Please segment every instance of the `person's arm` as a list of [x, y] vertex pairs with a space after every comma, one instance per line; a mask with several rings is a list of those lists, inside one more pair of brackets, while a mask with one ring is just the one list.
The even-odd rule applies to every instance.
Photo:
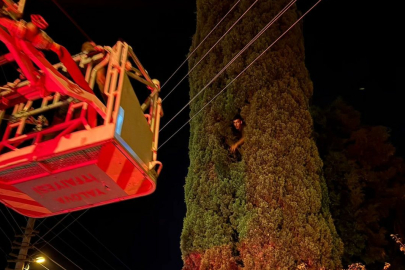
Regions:
[[238, 147], [244, 143], [244, 137], [241, 138], [241, 139], [231, 146], [230, 150], [233, 154], [235, 152]]

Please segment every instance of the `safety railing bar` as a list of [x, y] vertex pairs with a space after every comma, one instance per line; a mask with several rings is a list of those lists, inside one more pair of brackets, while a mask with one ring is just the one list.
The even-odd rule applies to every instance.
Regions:
[[55, 104], [59, 102], [61, 95], [59, 92], [56, 92], [54, 95], [53, 100], [53, 104]]
[[41, 105], [41, 109], [43, 107], [46, 107], [47, 106], [49, 101], [54, 99], [55, 98], [51, 95], [47, 96], [42, 99]]
[[[98, 70], [106, 66], [109, 62], [110, 57], [109, 54], [102, 60], [102, 61], [93, 68], [92, 68], [90, 77], [89, 82], [88, 82], [91, 89], [94, 89], [94, 86]], [[104, 92], [106, 90], [104, 89], [100, 89], [100, 92]], [[106, 86], [103, 87], [106, 88]]]
[[71, 132], [78, 127], [79, 127], [80, 124], [82, 124], [82, 119], [80, 118], [72, 120], [71, 119], [70, 126], [64, 130], [59, 134], [54, 138], [59, 138]]
[[[89, 79], [90, 81], [91, 72], [93, 68], [93, 62], [89, 62], [91, 63], [87, 64], [86, 73], [85, 72], [85, 77], [86, 83], [87, 81], [90, 86]], [[90, 87], [90, 88], [94, 89], [91, 87]]]
[[[6, 142], [0, 142], [0, 145], [10, 149], [11, 150], [17, 150], [17, 148]], [[2, 146], [0, 149], [0, 152], [3, 148]]]
[[129, 54], [137, 66], [139, 70], [148, 82], [149, 82], [153, 84], [153, 89], [157, 88], [156, 87], [153, 83], [151, 78], [150, 78], [148, 74], [144, 68], [135, 54], [130, 46], [128, 46], [129, 48]]
[[25, 126], [27, 118], [28, 117], [24, 117], [20, 119], [18, 127], [16, 132], [15, 137], [17, 137], [23, 134], [23, 133]]
[[124, 76], [126, 73], [124, 72], [126, 63], [128, 56], [128, 44], [124, 43], [120, 43], [122, 44], [120, 48], [120, 54], [118, 54], [120, 66], [119, 67], [120, 69], [119, 78], [117, 73], [117, 76], [112, 79], [116, 80], [112, 82], [116, 85], [115, 90], [116, 95], [115, 96], [115, 102], [112, 118], [114, 122], [117, 119], [119, 111], [120, 106], [120, 102], [123, 84], [124, 84]]
[[109, 124], [110, 123], [114, 120], [113, 117], [113, 112], [115, 108], [114, 108], [116, 105], [116, 98], [117, 100], [116, 93], [116, 83], [118, 75], [118, 72], [116, 68], [114, 68], [111, 73], [111, 78], [109, 90], [109, 94], [107, 102], [106, 117], [105, 124]]
[[155, 88], [156, 86], [152, 83], [144, 79], [133, 73], [129, 72], [127, 72], [127, 75], [132, 78], [137, 80], [142, 83], [150, 87]]
[[39, 132], [27, 134], [23, 134], [18, 137], [9, 138], [9, 139], [1, 141], [0, 143], [6, 142], [7, 143], [18, 143], [22, 141], [29, 140], [34, 138], [40, 134], [42, 136], [58, 131], [62, 129], [66, 126], [68, 127], [73, 124], [78, 120], [82, 121], [78, 118], [67, 122], [65, 122], [43, 130]]
[[78, 117], [82, 120], [83, 126], [84, 126], [86, 130], [90, 130], [91, 128], [91, 127], [88, 122], [86, 118], [86, 117], [88, 110], [88, 104], [86, 103], [84, 103], [82, 107], [82, 109], [80, 113], [80, 117]]
[[26, 117], [27, 117], [39, 114], [40, 113], [46, 112], [46, 111], [54, 109], [70, 103], [75, 99], [73, 98], [68, 98], [68, 99], [49, 105], [41, 106], [40, 108], [34, 109], [30, 111], [22, 111], [17, 113], [12, 116], [17, 119], [19, 118]]

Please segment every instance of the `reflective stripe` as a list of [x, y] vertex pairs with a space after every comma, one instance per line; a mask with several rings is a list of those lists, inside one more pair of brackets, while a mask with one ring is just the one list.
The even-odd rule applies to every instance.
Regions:
[[5, 190], [0, 188], [0, 199], [2, 195], [7, 196], [13, 197], [30, 201], [34, 201], [34, 202], [36, 201], [27, 195], [23, 193], [9, 190]]
[[48, 214], [51, 213], [49, 210], [41, 206], [37, 206], [29, 204], [19, 202], [8, 200], [2, 200], [6, 203], [14, 208], [16, 208], [17, 212], [20, 209], [34, 211], [36, 212]]

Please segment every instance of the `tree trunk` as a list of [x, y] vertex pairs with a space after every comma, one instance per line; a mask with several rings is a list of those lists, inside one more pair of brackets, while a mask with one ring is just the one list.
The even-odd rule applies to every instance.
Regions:
[[[190, 165], [185, 187], [185, 197], [187, 209], [181, 240], [181, 245], [185, 269], [294, 269], [300, 265], [306, 265], [307, 269], [341, 269], [340, 259], [343, 247], [338, 237], [329, 212], [327, 189], [322, 174], [322, 163], [312, 136], [313, 126], [308, 104], [312, 93], [312, 84], [304, 62], [304, 49], [301, 25], [297, 25], [268, 51], [190, 122], [191, 134], [189, 143]], [[200, 94], [196, 96], [221, 69], [269, 22], [287, 5], [289, 1], [258, 1], [236, 26], [201, 60], [208, 51], [254, 1], [242, 0], [211, 35], [202, 44], [190, 58], [189, 69], [202, 60], [190, 75], [190, 97], [195, 99], [190, 106], [192, 117], [287, 29], [300, 16], [295, 5], [278, 20], [216, 80]], [[233, 5], [234, 1], [197, 0], [197, 29], [191, 50], [192, 52]], [[245, 143], [240, 147], [241, 157], [230, 154], [228, 146], [235, 142], [231, 126], [234, 115], [240, 112], [246, 124], [244, 129]]]

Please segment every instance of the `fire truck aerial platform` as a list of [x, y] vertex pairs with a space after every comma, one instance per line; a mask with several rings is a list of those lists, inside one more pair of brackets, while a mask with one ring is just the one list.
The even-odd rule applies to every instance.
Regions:
[[[108, 204], [151, 194], [156, 188], [156, 180], [163, 166], [157, 159], [157, 153], [160, 118], [163, 114], [159, 96], [160, 86], [159, 81], [151, 79], [130, 46], [124, 42], [119, 41], [113, 47], [92, 45], [92, 52], [83, 52], [73, 56], [62, 46], [53, 41], [44, 31], [48, 25], [40, 15], [31, 15], [30, 23], [20, 19], [25, 1], [21, 1], [17, 4], [9, 0], [0, 0], [1, 13], [0, 18], [0, 39], [7, 49], [7, 53], [0, 56], [0, 64], [6, 68], [18, 67], [15, 72], [16, 78], [0, 87], [0, 202], [23, 215], [35, 218], [47, 217]], [[52, 64], [46, 59], [42, 50], [51, 50], [59, 56], [60, 63]], [[147, 100], [141, 105], [134, 90], [140, 87], [145, 88]], [[104, 78], [98, 83], [99, 74]]]

